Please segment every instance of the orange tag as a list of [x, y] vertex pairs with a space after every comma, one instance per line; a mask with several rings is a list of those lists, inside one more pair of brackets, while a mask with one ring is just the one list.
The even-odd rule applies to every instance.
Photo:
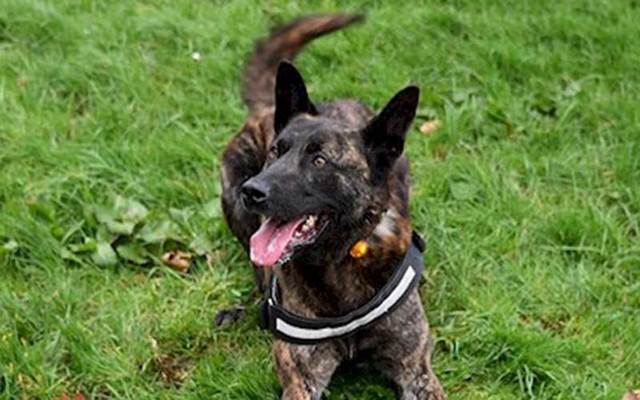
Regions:
[[367, 242], [363, 240], [360, 240], [354, 244], [350, 251], [350, 253], [351, 257], [356, 258], [361, 258], [365, 256], [368, 252], [368, 246]]

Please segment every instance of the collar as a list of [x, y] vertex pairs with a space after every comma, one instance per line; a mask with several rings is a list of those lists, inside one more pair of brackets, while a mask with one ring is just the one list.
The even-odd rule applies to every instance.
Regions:
[[422, 274], [423, 266], [423, 260], [422, 253], [425, 248], [425, 242], [417, 233], [413, 232], [410, 246], [402, 261], [396, 268], [391, 278], [369, 301], [362, 306], [340, 317], [328, 318], [307, 318], [296, 315], [284, 309], [278, 302], [278, 286], [275, 274], [271, 278], [266, 298], [260, 305], [260, 324], [261, 328], [270, 330], [274, 336], [289, 343], [300, 344], [315, 344], [328, 340], [346, 337], [370, 326], [393, 311], [403, 303], [419, 282]]

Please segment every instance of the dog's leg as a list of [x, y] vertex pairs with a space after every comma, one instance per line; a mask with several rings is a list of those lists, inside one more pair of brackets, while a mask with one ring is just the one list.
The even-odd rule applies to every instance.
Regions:
[[417, 291], [389, 318], [374, 328], [373, 334], [377, 334], [378, 338], [374, 359], [379, 369], [396, 383], [399, 390], [399, 399], [404, 400], [441, 400], [446, 399], [443, 389], [432, 368], [431, 361], [431, 355], [433, 347], [428, 323], [426, 319], [420, 298]]
[[425, 348], [420, 349], [412, 356], [398, 364], [396, 368], [392, 369], [391, 376], [398, 386], [400, 400], [442, 400], [447, 399], [441, 385], [432, 368], [430, 360], [431, 356], [430, 345]]
[[432, 368], [431, 361], [432, 342], [428, 336], [420, 339], [418, 346], [412, 351], [403, 352], [396, 346], [397, 358], [393, 359], [389, 359], [385, 362], [380, 364], [382, 371], [394, 381], [398, 388], [399, 399], [404, 400], [442, 400], [446, 399], [443, 389]]
[[274, 344], [273, 349], [278, 377], [283, 389], [282, 400], [319, 400], [331, 377], [341, 362], [342, 357], [336, 346], [330, 343], [325, 343], [317, 345], [293, 345], [277, 340]]

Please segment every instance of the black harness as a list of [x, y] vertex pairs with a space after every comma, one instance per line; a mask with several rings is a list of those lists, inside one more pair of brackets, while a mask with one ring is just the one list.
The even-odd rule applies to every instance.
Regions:
[[422, 253], [425, 248], [425, 242], [417, 233], [413, 232], [410, 246], [402, 261], [397, 267], [389, 281], [365, 304], [343, 316], [332, 318], [305, 318], [291, 313], [278, 304], [279, 291], [276, 277], [273, 273], [265, 298], [260, 305], [260, 327], [271, 331], [274, 336], [287, 342], [297, 344], [315, 344], [328, 340], [346, 337], [370, 326], [393, 311], [403, 303], [419, 282], [422, 274], [423, 266], [423, 260]]

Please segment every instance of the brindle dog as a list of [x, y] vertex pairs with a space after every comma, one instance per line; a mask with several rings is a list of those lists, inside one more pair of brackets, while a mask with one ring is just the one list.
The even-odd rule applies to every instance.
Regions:
[[[407, 251], [412, 237], [408, 209], [409, 181], [408, 161], [403, 154], [405, 138], [414, 118], [419, 98], [419, 89], [411, 85], [398, 92], [378, 115], [355, 100], [340, 100], [317, 104], [310, 100], [303, 79], [294, 66], [282, 60], [292, 60], [301, 48], [312, 39], [360, 20], [358, 15], [328, 15], [301, 18], [275, 31], [267, 38], [259, 42], [245, 70], [243, 98], [249, 109], [249, 117], [243, 128], [229, 143], [222, 160], [223, 210], [230, 228], [251, 256], [259, 287], [264, 288], [269, 274], [277, 274], [282, 305], [295, 314], [308, 318], [341, 316], [363, 305], [385, 284]], [[401, 399], [444, 399], [445, 395], [431, 365], [432, 340], [418, 290], [414, 289], [406, 301], [394, 311], [371, 326], [344, 339], [337, 339], [313, 345], [296, 345], [275, 339], [273, 350], [284, 399], [319, 399], [336, 369], [342, 362], [364, 356], [397, 384]], [[366, 240], [369, 249], [365, 256], [356, 258], [350, 255], [350, 248], [359, 240]]]

